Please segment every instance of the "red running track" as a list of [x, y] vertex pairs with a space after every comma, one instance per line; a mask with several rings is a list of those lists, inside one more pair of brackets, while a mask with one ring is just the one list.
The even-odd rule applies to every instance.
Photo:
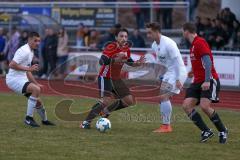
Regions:
[[[98, 94], [98, 90], [96, 90], [96, 85], [94, 84], [81, 84], [78, 82], [71, 82], [71, 84], [66, 85], [66, 82], [65, 85], [62, 81], [58, 80], [46, 81], [48, 80], [38, 80], [38, 82], [44, 85], [43, 95], [55, 95], [69, 97], [88, 97], [95, 98]], [[220, 95], [220, 102], [216, 104], [213, 104], [214, 107], [223, 108], [237, 109], [238, 111], [240, 108], [240, 91], [221, 90]], [[183, 92], [179, 95], [175, 95], [172, 99], [173, 104], [181, 105], [184, 98], [184, 92]], [[4, 78], [0, 78], [0, 92], [2, 92], [6, 93], [11, 92], [6, 85], [5, 80]], [[138, 98], [138, 100], [147, 102], [152, 103], [158, 103], [158, 98], [157, 98], [153, 96], [153, 97], [145, 99], [143, 98]]]

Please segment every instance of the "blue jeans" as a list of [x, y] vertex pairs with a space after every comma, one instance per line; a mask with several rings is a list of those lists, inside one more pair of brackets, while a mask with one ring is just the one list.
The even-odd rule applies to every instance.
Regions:
[[62, 74], [64, 74], [66, 70], [67, 65], [66, 64], [67, 58], [68, 60], [68, 55], [64, 56], [62, 56], [58, 57], [58, 64], [60, 67], [59, 73]]

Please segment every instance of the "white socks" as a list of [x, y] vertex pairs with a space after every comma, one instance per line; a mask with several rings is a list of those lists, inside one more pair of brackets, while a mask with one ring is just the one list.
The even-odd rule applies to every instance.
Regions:
[[162, 124], [170, 124], [172, 111], [172, 106], [170, 100], [166, 100], [168, 101], [164, 101], [160, 103], [160, 109], [162, 120]]
[[27, 116], [33, 117], [34, 110], [36, 106], [37, 102], [37, 98], [30, 96], [28, 99], [27, 112]]
[[47, 121], [47, 115], [44, 107], [42, 105], [41, 107], [36, 109], [38, 114], [39, 114], [40, 118], [41, 116], [42, 121]]

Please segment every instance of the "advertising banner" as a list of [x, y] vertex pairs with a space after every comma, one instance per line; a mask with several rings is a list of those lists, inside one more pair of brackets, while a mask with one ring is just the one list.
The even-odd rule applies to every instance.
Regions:
[[87, 26], [92, 27], [110, 27], [114, 25], [115, 23], [115, 9], [111, 8], [60, 8], [61, 25], [71, 27], [76, 27], [81, 23], [82, 23]]

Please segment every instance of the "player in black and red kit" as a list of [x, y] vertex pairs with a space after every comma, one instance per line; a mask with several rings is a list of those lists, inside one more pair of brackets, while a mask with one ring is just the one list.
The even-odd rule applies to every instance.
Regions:
[[100, 99], [98, 103], [94, 105], [85, 120], [80, 124], [80, 128], [88, 129], [90, 128], [90, 124], [93, 119], [100, 114], [107, 116], [113, 111], [135, 105], [135, 100], [134, 96], [130, 94], [129, 88], [126, 85], [121, 78], [121, 71], [124, 63], [134, 67], [139, 66], [146, 61], [143, 55], [140, 59], [134, 62], [130, 55], [131, 55], [130, 50], [130, 43], [128, 43], [128, 32], [125, 28], [119, 30], [116, 34], [116, 41], [108, 43], [105, 47], [102, 55], [99, 61], [99, 63], [101, 66], [99, 73], [98, 82], [100, 93]]
[[207, 115], [217, 128], [219, 132], [219, 143], [226, 143], [228, 131], [222, 122], [217, 113], [214, 109], [210, 107], [211, 102], [216, 103], [220, 100], [218, 96], [220, 89], [220, 84], [217, 72], [215, 70], [213, 58], [211, 50], [209, 46], [205, 40], [196, 34], [196, 28], [194, 24], [190, 23], [185, 23], [183, 26], [183, 35], [191, 44], [190, 53], [190, 57], [192, 65], [192, 74], [194, 78], [193, 82], [186, 92], [186, 96], [183, 104], [183, 108], [190, 118], [198, 128], [202, 131], [201, 138], [201, 142], [205, 142], [215, 134], [209, 129], [202, 119], [200, 115], [194, 108], [197, 104], [199, 104], [203, 112]]

